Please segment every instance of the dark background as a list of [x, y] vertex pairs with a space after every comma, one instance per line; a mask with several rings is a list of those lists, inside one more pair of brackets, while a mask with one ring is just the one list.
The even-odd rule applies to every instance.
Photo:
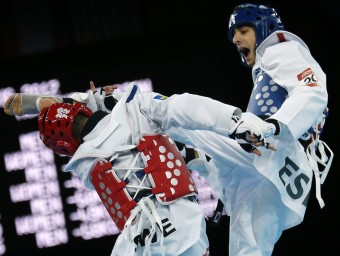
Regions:
[[[245, 110], [252, 87], [251, 71], [242, 66], [239, 56], [234, 47], [227, 39], [227, 27], [229, 16], [235, 6], [243, 1], [201, 0], [123, 0], [101, 1], [92, 0], [28, 1], [13, 0], [1, 2], [1, 20], [2, 32], [1, 36], [0, 89], [9, 86], [19, 89], [22, 84], [58, 78], [61, 82], [63, 92], [84, 91], [88, 89], [90, 79], [98, 86], [148, 78], [152, 80], [154, 90], [166, 95], [187, 92], [207, 96], [239, 107]], [[338, 172], [337, 145], [338, 138], [334, 132], [340, 128], [336, 118], [339, 107], [336, 90], [339, 68], [339, 45], [338, 32], [340, 28], [339, 1], [262, 1], [276, 8], [288, 30], [302, 38], [327, 75], [330, 113], [322, 136], [335, 154], [335, 159], [322, 191], [326, 206], [321, 210], [315, 198], [314, 186], [303, 224], [284, 232], [276, 246], [273, 255], [336, 255], [340, 250], [340, 244], [338, 208], [340, 176]], [[109, 237], [91, 241], [75, 241], [71, 246], [47, 249], [45, 255], [65, 255], [82, 254], [109, 255], [115, 238]], [[22, 132], [36, 129], [36, 122], [26, 122], [24, 127], [16, 125], [16, 121], [1, 112], [0, 130], [3, 137], [0, 148], [1, 155], [15, 147], [11, 141], [15, 141], [13, 129]], [[228, 218], [224, 217], [220, 225], [216, 227], [208, 225], [208, 234], [210, 239], [212, 256], [227, 255], [228, 237]], [[29, 255], [39, 255], [27, 243], [15, 244]], [[8, 185], [8, 181], [0, 177], [0, 182]], [[8, 247], [14, 245], [14, 241], [4, 241], [9, 243]], [[6, 211], [6, 206], [2, 202], [1, 210]], [[10, 240], [11, 234], [6, 234], [6, 239]]]

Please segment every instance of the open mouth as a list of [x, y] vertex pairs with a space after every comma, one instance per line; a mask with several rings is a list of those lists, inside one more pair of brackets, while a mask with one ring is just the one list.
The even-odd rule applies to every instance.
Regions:
[[239, 50], [239, 51], [242, 55], [244, 58], [245, 59], [247, 59], [248, 58], [250, 54], [250, 50], [249, 49], [244, 47], [240, 47]]

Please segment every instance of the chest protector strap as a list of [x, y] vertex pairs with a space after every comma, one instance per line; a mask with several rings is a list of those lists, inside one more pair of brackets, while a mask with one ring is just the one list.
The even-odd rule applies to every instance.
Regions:
[[110, 216], [118, 228], [119, 230], [123, 230], [124, 226], [130, 215], [130, 212], [137, 204], [135, 200], [131, 198], [126, 188], [126, 181], [121, 181], [112, 168], [112, 163], [101, 160], [96, 163], [91, 173], [91, 179], [94, 186], [102, 202], [105, 206]]
[[174, 142], [167, 134], [152, 134], [150, 135], [141, 135], [137, 149], [141, 153], [145, 166], [144, 172], [147, 174], [152, 186], [151, 192], [155, 195], [158, 201], [162, 204], [170, 204], [177, 199], [186, 196], [193, 195], [197, 195], [197, 189], [185, 162]]

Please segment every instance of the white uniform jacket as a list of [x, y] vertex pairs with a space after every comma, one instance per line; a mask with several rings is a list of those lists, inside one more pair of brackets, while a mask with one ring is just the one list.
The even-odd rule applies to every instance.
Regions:
[[[282, 199], [288, 207], [293, 208], [299, 215], [303, 216], [306, 204], [306, 200], [313, 177], [313, 167], [310, 163], [313, 159], [308, 160], [302, 146], [297, 139], [319, 130], [318, 125], [324, 121], [324, 113], [327, 108], [328, 98], [326, 83], [326, 76], [318, 63], [312, 56], [306, 44], [298, 36], [286, 31], [276, 31], [262, 42], [256, 52], [256, 62], [252, 70], [254, 86], [247, 111], [260, 115], [265, 115], [279, 121], [282, 128], [280, 134], [271, 142], [280, 149], [277, 153], [266, 151], [263, 157], [255, 159], [254, 163], [259, 172], [272, 181], [281, 192]], [[317, 173], [317, 197], [322, 208], [324, 204], [320, 194], [320, 181]], [[269, 161], [263, 161], [265, 157]]]

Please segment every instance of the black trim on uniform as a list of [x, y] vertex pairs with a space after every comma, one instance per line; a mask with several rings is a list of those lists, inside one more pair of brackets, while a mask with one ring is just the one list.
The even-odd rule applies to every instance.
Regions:
[[116, 104], [117, 102], [117, 101], [112, 95], [108, 95], [107, 96], [106, 95], [104, 99], [104, 103], [105, 107], [109, 110], [112, 110]]
[[82, 141], [84, 137], [92, 131], [99, 121], [107, 115], [108, 115], [108, 113], [104, 111], [99, 110], [93, 113], [93, 114], [88, 120], [84, 126], [82, 131], [80, 135], [81, 139]]
[[217, 225], [220, 221], [221, 218], [223, 214], [224, 206], [223, 202], [219, 199], [218, 198], [218, 202], [215, 210], [213, 215], [209, 220], [213, 225]]
[[266, 122], [274, 124], [276, 128], [276, 130], [274, 134], [274, 135], [278, 135], [280, 132], [280, 127], [278, 121], [274, 119], [269, 119], [271, 118], [265, 120]]
[[269, 115], [258, 115], [258, 117], [267, 122], [270, 123], [274, 124], [276, 128], [276, 130], [274, 134], [274, 135], [278, 135], [280, 132], [280, 127], [278, 121], [269, 117], [267, 116]]
[[73, 104], [73, 99], [71, 98], [64, 98], [63, 96], [62, 100], [63, 98], [63, 103], [66, 103]]
[[185, 147], [186, 153], [185, 162], [187, 163], [192, 160], [195, 159], [195, 152], [194, 148]]

